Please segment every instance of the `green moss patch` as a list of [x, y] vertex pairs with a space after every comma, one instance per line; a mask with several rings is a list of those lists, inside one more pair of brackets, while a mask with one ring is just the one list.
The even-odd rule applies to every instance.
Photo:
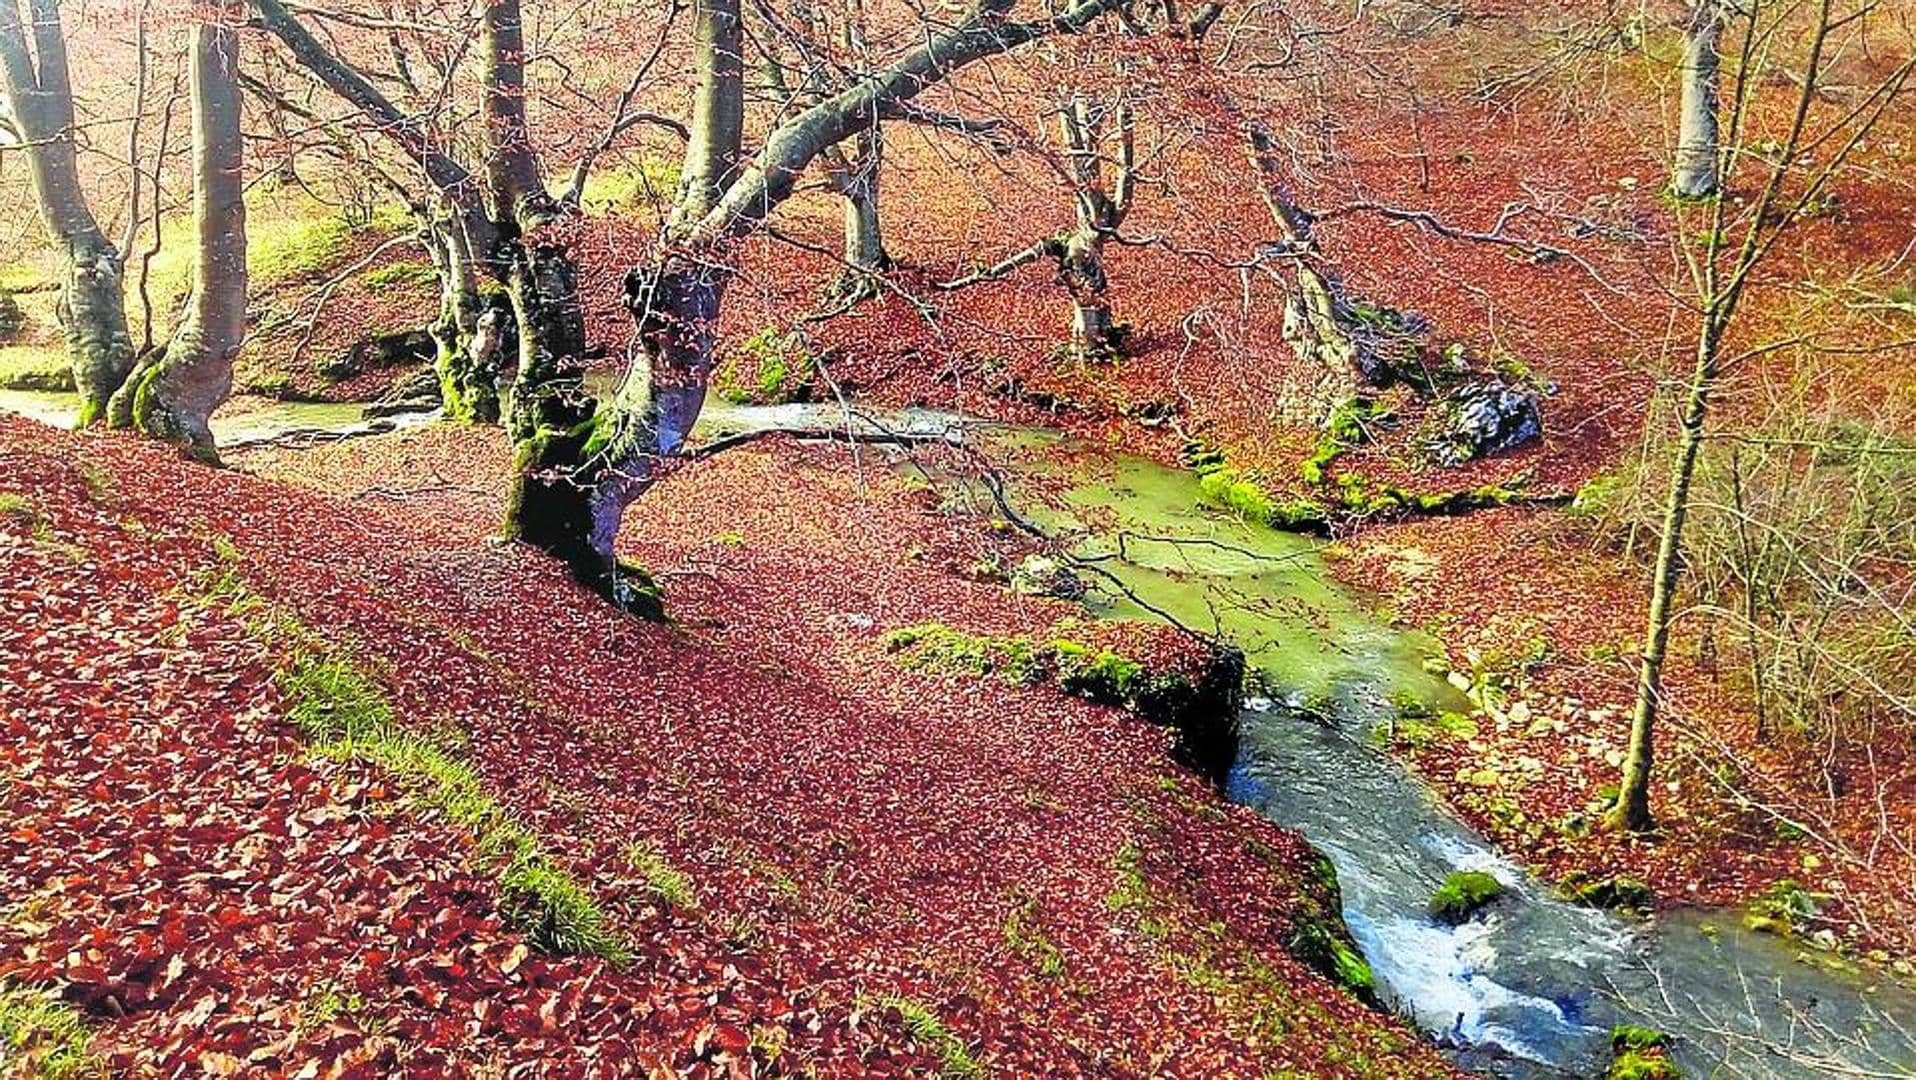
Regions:
[[1433, 919], [1449, 925], [1459, 925], [1471, 919], [1481, 910], [1501, 897], [1506, 891], [1504, 885], [1493, 876], [1482, 871], [1458, 871], [1447, 875], [1443, 883], [1430, 899], [1428, 909]]
[[813, 379], [818, 369], [818, 360], [803, 333], [781, 331], [773, 327], [766, 327], [737, 345], [722, 359], [713, 377], [713, 386], [723, 398], [734, 403], [770, 405], [810, 401]]
[[1634, 1025], [1620, 1025], [1613, 1029], [1611, 1040], [1613, 1060], [1604, 1075], [1604, 1080], [1681, 1080], [1682, 1072], [1668, 1056], [1669, 1038], [1661, 1032]]

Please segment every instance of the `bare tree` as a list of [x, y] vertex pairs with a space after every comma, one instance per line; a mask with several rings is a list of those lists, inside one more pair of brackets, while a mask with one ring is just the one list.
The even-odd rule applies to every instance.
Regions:
[[75, 113], [59, 0], [28, 0], [32, 46], [21, 23], [20, 0], [0, 0], [0, 72], [14, 129], [24, 148], [35, 198], [46, 229], [62, 252], [65, 263], [60, 310], [81, 401], [80, 425], [85, 426], [104, 418], [109, 400], [134, 366], [134, 353], [124, 309], [123, 254], [102, 232], [82, 187], [77, 163]]
[[[1737, 356], [1725, 352], [1725, 341], [1754, 275], [1783, 233], [1814, 206], [1858, 146], [1908, 88], [1916, 57], [1906, 58], [1875, 83], [1852, 91], [1833, 119], [1813, 123], [1815, 108], [1829, 81], [1828, 61], [1842, 33], [1857, 26], [1859, 15], [1874, 5], [1863, 0], [1859, 11], [1838, 11], [1834, 0], [1821, 0], [1807, 11], [1807, 26], [1796, 18], [1796, 6], [1749, 3], [1728, 18], [1727, 28], [1738, 42], [1721, 187], [1730, 188], [1744, 162], [1754, 162], [1760, 186], [1753, 197], [1740, 203], [1717, 194], [1703, 209], [1701, 231], [1678, 230], [1690, 267], [1697, 322], [1693, 364], [1686, 382], [1668, 495], [1662, 517], [1630, 736], [1617, 801], [1604, 819], [1609, 828], [1641, 831], [1655, 827], [1649, 797], [1654, 755], [1654, 735], [1676, 592], [1683, 569], [1683, 532], [1712, 394], [1725, 369]], [[1755, 132], [1759, 89], [1773, 75], [1783, 75], [1797, 87], [1787, 126], [1780, 138], [1759, 140]], [[1805, 36], [1800, 70], [1781, 72], [1783, 43], [1794, 30]]]
[[209, 424], [212, 412], [231, 394], [233, 362], [245, 338], [247, 301], [246, 233], [239, 79], [239, 39], [234, 27], [239, 15], [232, 8], [220, 8], [193, 26], [189, 78], [192, 111], [193, 239], [192, 282], [183, 317], [165, 348], [147, 355], [115, 397], [114, 410], [129, 415], [134, 426], [147, 435], [180, 444], [197, 457], [217, 460]]
[[1718, 135], [1720, 46], [1726, 13], [1725, 0], [1695, 0], [1684, 28], [1680, 81], [1679, 130], [1670, 190], [1679, 198], [1700, 199], [1714, 195], [1718, 189]]

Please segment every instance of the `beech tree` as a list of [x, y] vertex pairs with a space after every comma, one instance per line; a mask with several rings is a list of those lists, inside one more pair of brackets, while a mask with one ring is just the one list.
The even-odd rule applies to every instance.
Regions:
[[8, 110], [26, 158], [35, 200], [47, 232], [59, 248], [64, 262], [59, 310], [81, 400], [80, 425], [85, 426], [104, 418], [111, 396], [121, 387], [135, 361], [124, 308], [123, 255], [100, 227], [82, 185], [77, 159], [74, 100], [59, 0], [27, 0], [27, 23], [22, 25], [20, 0], [0, 0], [0, 87], [5, 89]]
[[1679, 198], [1700, 199], [1715, 194], [1718, 189], [1719, 50], [1726, 14], [1725, 0], [1695, 0], [1685, 24], [1680, 75], [1679, 128], [1670, 188]]
[[166, 347], [146, 355], [112, 400], [112, 411], [148, 436], [180, 444], [196, 457], [217, 459], [209, 424], [211, 414], [231, 394], [234, 361], [245, 338], [247, 305], [246, 241], [239, 71], [238, 10], [222, 5], [193, 25], [189, 73], [192, 114], [193, 239], [191, 285], [183, 315]]
[[1126, 90], [1121, 87], [1106, 97], [1082, 91], [1069, 93], [1055, 111], [1062, 172], [1073, 197], [1074, 225], [1069, 231], [1045, 237], [985, 270], [945, 284], [950, 289], [1005, 277], [1024, 266], [1049, 260], [1072, 301], [1071, 350], [1079, 361], [1107, 360], [1122, 349], [1121, 332], [1113, 317], [1107, 294], [1109, 283], [1104, 264], [1105, 246], [1117, 236], [1133, 204], [1138, 173], [1135, 112]]

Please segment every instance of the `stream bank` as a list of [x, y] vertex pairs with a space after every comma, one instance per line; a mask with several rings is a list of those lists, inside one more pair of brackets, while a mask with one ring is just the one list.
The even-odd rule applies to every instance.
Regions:
[[[1177, 620], [1227, 639], [1244, 650], [1264, 692], [1240, 714], [1241, 739], [1226, 781], [1230, 797], [1305, 835], [1332, 858], [1342, 883], [1343, 917], [1370, 960], [1382, 998], [1471, 1067], [1514, 1078], [1594, 1076], [1604, 1071], [1611, 1027], [1627, 1021], [1671, 1033], [1676, 1057], [1693, 1076], [1909, 1075], [1916, 1059], [1906, 1041], [1891, 1045], [1896, 1019], [1916, 1016], [1916, 996], [1867, 973], [1835, 971], [1800, 961], [1788, 942], [1743, 932], [1732, 914], [1685, 913], [1639, 922], [1568, 904], [1531, 879], [1439, 806], [1420, 782], [1372, 744], [1371, 731], [1394, 716], [1392, 700], [1405, 693], [1439, 704], [1454, 691], [1422, 668], [1435, 643], [1379, 620], [1362, 598], [1334, 584], [1315, 540], [1261, 529], [1198, 508], [1195, 477], [1148, 462], [1114, 457], [1045, 432], [982, 428], [936, 413], [902, 413], [867, 423], [932, 436], [961, 426], [970, 437], [1024, 447], [1005, 471], [1021, 513], [1074, 540], [1075, 555], [1104, 568], [1125, 585], [1122, 593], [1091, 582], [1085, 604], [1099, 616]], [[1507, 893], [1477, 917], [1452, 927], [1429, 917], [1428, 902], [1449, 873], [1480, 870], [1503, 882]], [[772, 410], [714, 407], [701, 434], [833, 423], [835, 407], [794, 407]], [[282, 432], [323, 427], [314, 409], [348, 410], [336, 423], [362, 424], [353, 406], [285, 406]], [[1061, 491], [1057, 500], [1027, 497], [1041, 487]]]

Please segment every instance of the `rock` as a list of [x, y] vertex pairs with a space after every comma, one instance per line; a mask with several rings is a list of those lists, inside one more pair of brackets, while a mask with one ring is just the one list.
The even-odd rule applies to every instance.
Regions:
[[16, 341], [27, 326], [28, 317], [10, 292], [0, 290], [0, 344], [7, 344]]
[[1087, 586], [1075, 572], [1056, 559], [1042, 555], [1032, 555], [1023, 560], [1011, 575], [1010, 586], [1014, 591], [1028, 595], [1044, 596], [1069, 600], [1079, 600], [1087, 593]]
[[1426, 451], [1438, 464], [1453, 466], [1531, 443], [1542, 437], [1541, 407], [1536, 393], [1492, 375], [1454, 386], [1436, 401], [1425, 429], [1423, 444]]
[[371, 370], [413, 364], [434, 359], [437, 351], [436, 344], [427, 330], [417, 329], [375, 335], [357, 342], [344, 354], [321, 360], [315, 366], [316, 374], [329, 382], [340, 382]]
[[1429, 901], [1428, 910], [1433, 919], [1451, 926], [1461, 925], [1504, 894], [1505, 886], [1491, 874], [1481, 871], [1458, 871], [1449, 874]]

